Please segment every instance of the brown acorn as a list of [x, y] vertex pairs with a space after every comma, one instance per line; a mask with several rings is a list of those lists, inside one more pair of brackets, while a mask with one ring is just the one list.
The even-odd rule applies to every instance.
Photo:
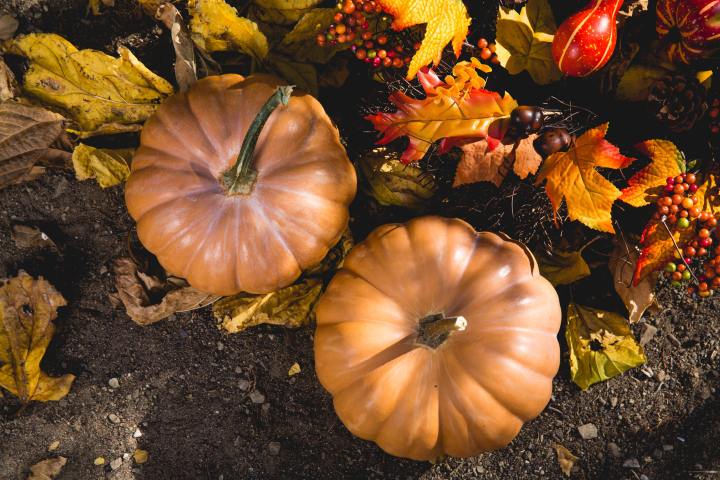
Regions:
[[542, 156], [546, 158], [552, 154], [561, 151], [565, 151], [571, 145], [573, 138], [565, 128], [551, 128], [546, 130], [539, 136], [535, 140], [533, 145], [536, 151]]

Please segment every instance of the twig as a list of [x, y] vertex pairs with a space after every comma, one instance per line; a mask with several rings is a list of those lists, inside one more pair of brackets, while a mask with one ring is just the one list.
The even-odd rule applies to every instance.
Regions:
[[661, 222], [664, 226], [669, 236], [673, 243], [673, 244], [681, 259], [697, 284], [699, 281], [685, 259], [683, 252], [679, 248], [674, 238], [674, 237], [667, 224], [666, 221], [667, 216], [663, 215]]

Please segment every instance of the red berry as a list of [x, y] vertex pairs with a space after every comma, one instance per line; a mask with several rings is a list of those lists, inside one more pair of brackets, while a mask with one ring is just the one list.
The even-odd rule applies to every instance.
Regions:
[[689, 184], [694, 184], [696, 181], [696, 175], [693, 173], [688, 173], [685, 178], [685, 182]]
[[689, 214], [691, 218], [696, 218], [700, 215], [701, 211], [700, 210], [697, 206], [694, 206], [689, 209], [688, 210]]
[[674, 205], [678, 205], [682, 203], [683, 199], [683, 196], [676, 192], [671, 198]]
[[674, 179], [674, 183], [679, 184], [683, 183], [684, 179], [682, 175], [677, 175]]
[[698, 232], [698, 236], [701, 238], [706, 238], [710, 237], [710, 232], [709, 230], [705, 228], [701, 228]]
[[378, 44], [383, 45], [384, 45], [387, 43], [388, 39], [387, 35], [382, 35], [378, 36], [376, 40], [377, 40]]
[[676, 183], [673, 188], [673, 192], [676, 194], [681, 194], [685, 192], [685, 188], [683, 184], [681, 183]]
[[489, 60], [492, 55], [492, 53], [489, 48], [483, 48], [480, 53], [480, 58], [483, 60]]
[[482, 49], [487, 48], [489, 44], [487, 40], [484, 38], [480, 38], [477, 44], [478, 48]]
[[667, 184], [672, 185], [676, 182], [675, 181], [674, 177], [667, 177], [666, 182]]
[[356, 53], [356, 58], [360, 60], [364, 60], [367, 56], [367, 52], [366, 50], [361, 48], [362, 49], [358, 49]]
[[688, 257], [694, 257], [696, 254], [697, 253], [695, 248], [691, 246], [685, 247], [684, 254]]

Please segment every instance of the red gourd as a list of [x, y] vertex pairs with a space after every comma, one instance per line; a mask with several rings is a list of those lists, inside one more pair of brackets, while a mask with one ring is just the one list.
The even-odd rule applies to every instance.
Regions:
[[707, 54], [720, 47], [720, 0], [658, 0], [656, 7], [656, 30], [661, 39], [667, 43], [667, 51], [670, 61], [688, 63], [694, 60], [702, 58]]
[[616, 44], [617, 36], [616, 16], [624, 0], [593, 0], [586, 8], [573, 15], [560, 25], [555, 35], [552, 46], [553, 57], [560, 70], [568, 76], [582, 77], [592, 74], [604, 66], [612, 56]]

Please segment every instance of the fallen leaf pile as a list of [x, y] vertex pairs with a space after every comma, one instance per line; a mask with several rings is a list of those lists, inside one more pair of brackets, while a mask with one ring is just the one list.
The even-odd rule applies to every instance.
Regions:
[[604, 139], [609, 126], [607, 123], [589, 130], [579, 137], [567, 152], [558, 152], [549, 156], [542, 165], [538, 174], [536, 185], [546, 181], [545, 189], [556, 213], [565, 198], [570, 219], [579, 221], [591, 228], [610, 233], [614, 233], [611, 217], [612, 204], [621, 196], [622, 192], [595, 169], [601, 167], [618, 169], [627, 167], [635, 159], [623, 156], [619, 149]]
[[92, 49], [79, 50], [58, 34], [38, 33], [19, 36], [6, 42], [3, 47], [10, 53], [26, 57], [31, 63], [23, 78], [23, 91], [47, 104], [63, 109], [76, 123], [83, 136], [139, 130], [142, 124], [155, 110], [159, 102], [174, 91], [172, 85], [149, 70], [125, 47], [118, 47], [119, 58], [114, 58], [104, 53]]
[[0, 289], [0, 386], [19, 398], [21, 402], [59, 400], [67, 395], [75, 378], [74, 375], [68, 374], [58, 377], [52, 377], [43, 372], [40, 367], [41, 361], [55, 332], [53, 321], [57, 316], [57, 308], [66, 305], [65, 299], [51, 284], [41, 278], [36, 280], [22, 270], [17, 277], [9, 279]]
[[609, 379], [627, 370], [644, 364], [646, 359], [643, 349], [635, 340], [626, 320], [618, 314], [570, 303], [567, 312], [567, 324], [565, 335], [569, 350], [570, 368], [572, 380], [583, 390], [595, 383]]
[[392, 28], [396, 30], [400, 30], [420, 24], [427, 24], [424, 37], [421, 46], [414, 55], [408, 68], [407, 79], [413, 79], [421, 68], [432, 63], [437, 64], [441, 61], [442, 52], [446, 45], [451, 42], [455, 56], [459, 57], [463, 42], [467, 34], [471, 20], [462, 0], [375, 0], [383, 9], [394, 17]]
[[383, 136], [377, 143], [384, 145], [396, 139], [407, 136], [409, 140], [409, 145], [401, 157], [401, 161], [406, 164], [420, 160], [435, 141], [442, 140], [440, 151], [447, 151], [452, 146], [470, 141], [485, 138], [492, 142], [493, 147], [497, 146], [504, 135], [511, 112], [517, 106], [517, 102], [507, 93], [503, 95], [484, 89], [486, 81], [478, 74], [478, 70], [486, 73], [492, 71], [489, 67], [474, 59], [470, 62], [464, 61], [457, 63], [453, 69], [453, 74], [442, 82], [432, 70], [417, 74], [426, 96], [423, 100], [412, 98], [399, 91], [392, 93], [388, 99], [399, 109], [394, 113], [379, 113], [366, 117]]

